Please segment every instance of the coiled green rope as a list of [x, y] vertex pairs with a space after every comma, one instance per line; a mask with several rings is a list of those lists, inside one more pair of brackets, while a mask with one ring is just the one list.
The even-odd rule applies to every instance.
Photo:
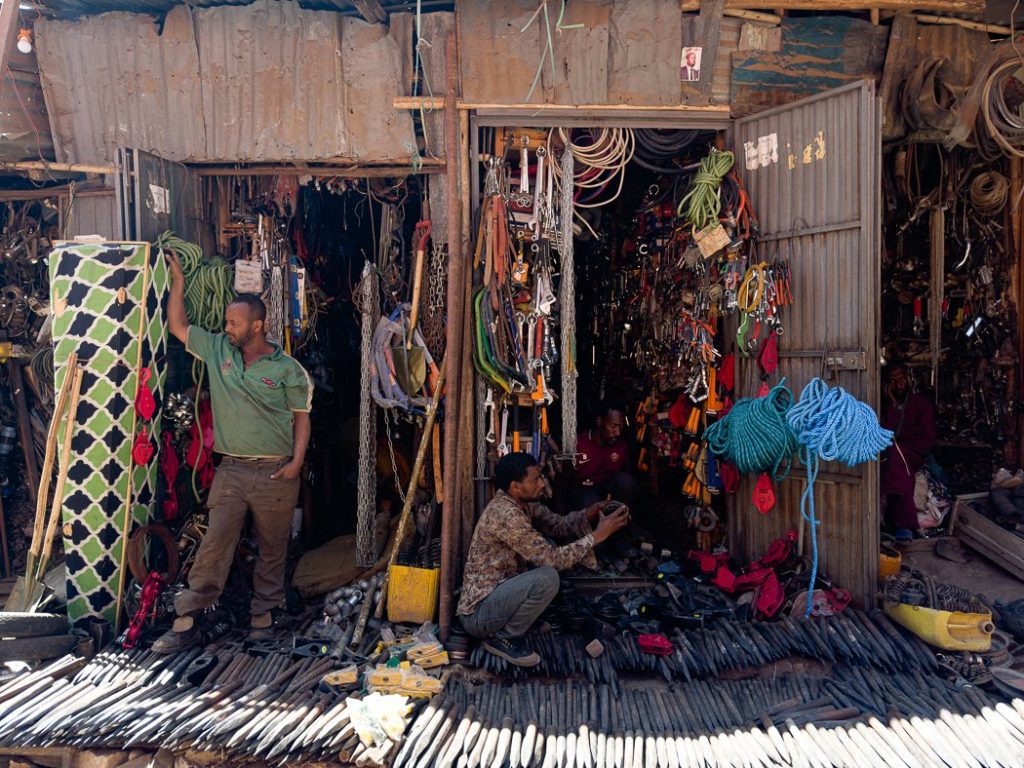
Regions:
[[217, 256], [205, 259], [199, 246], [181, 239], [168, 230], [159, 237], [154, 244], [157, 248], [172, 251], [178, 256], [185, 276], [185, 307], [189, 322], [211, 332], [219, 332], [223, 329], [225, 308], [236, 296], [233, 286], [233, 268], [228, 262]]
[[763, 398], [740, 398], [725, 416], [707, 428], [705, 438], [712, 453], [729, 461], [742, 473], [756, 473], [771, 470], [774, 480], [782, 480], [789, 472], [792, 465], [792, 457], [798, 446], [796, 435], [787, 422], [786, 416], [793, 403], [793, 395], [782, 380]]
[[719, 192], [722, 180], [733, 166], [735, 158], [732, 152], [712, 149], [710, 154], [701, 160], [700, 167], [694, 178], [693, 187], [687, 195], [681, 200], [677, 209], [677, 215], [682, 218], [686, 209], [685, 220], [699, 231], [718, 221], [721, 208]]

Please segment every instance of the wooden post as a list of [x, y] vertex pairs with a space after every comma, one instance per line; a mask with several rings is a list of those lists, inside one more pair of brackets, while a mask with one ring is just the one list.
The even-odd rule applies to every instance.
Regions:
[[444, 137], [447, 189], [448, 268], [447, 302], [446, 363], [448, 370], [448, 393], [457, 395], [446, 399], [444, 422], [443, 476], [445, 501], [442, 507], [442, 521], [439, 614], [438, 624], [442, 640], [447, 639], [454, 610], [452, 603], [456, 570], [456, 560], [459, 556], [459, 514], [457, 497], [459, 432], [458, 427], [458, 412], [465, 404], [456, 404], [462, 373], [462, 314], [465, 310], [463, 285], [472, 276], [465, 268], [461, 239], [459, 202], [458, 165], [466, 160], [459, 157], [457, 96], [458, 74], [456, 63], [456, 41], [454, 33], [449, 33], [446, 42], [447, 87], [445, 99]]
[[19, 361], [11, 358], [8, 363], [13, 398], [15, 406], [18, 432], [23, 451], [30, 498], [33, 504], [36, 503], [39, 484], [39, 473], [37, 465], [31, 426], [24, 391], [24, 384]]

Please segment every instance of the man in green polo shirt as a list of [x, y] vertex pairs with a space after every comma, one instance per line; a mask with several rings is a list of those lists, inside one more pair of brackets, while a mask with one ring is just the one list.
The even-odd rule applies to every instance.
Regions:
[[247, 512], [251, 511], [260, 553], [254, 570], [250, 625], [254, 633], [272, 626], [272, 609], [279, 607], [285, 598], [285, 570], [288, 540], [300, 484], [299, 477], [309, 439], [312, 386], [308, 375], [301, 365], [265, 338], [266, 307], [257, 296], [242, 293], [225, 310], [225, 332], [216, 334], [189, 325], [184, 306], [184, 275], [175, 255], [167, 255], [173, 280], [167, 307], [169, 331], [184, 344], [189, 353], [206, 363], [214, 425], [214, 450], [221, 458], [208, 498], [209, 524], [188, 577], [188, 586], [175, 600], [176, 619], [171, 629], [154, 643], [153, 651], [172, 652], [191, 643], [194, 633], [194, 616], [213, 605], [223, 592]]

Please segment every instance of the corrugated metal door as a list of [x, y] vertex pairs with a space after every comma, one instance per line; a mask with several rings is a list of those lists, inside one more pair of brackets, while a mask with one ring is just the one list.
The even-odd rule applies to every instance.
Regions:
[[[873, 82], [860, 82], [737, 121], [735, 128], [737, 160], [760, 223], [759, 257], [790, 260], [795, 304], [783, 312], [784, 334], [779, 340], [780, 367], [769, 383], [784, 375], [796, 398], [809, 380], [818, 375], [876, 408], [878, 399], [878, 360], [877, 331], [880, 273], [879, 188], [881, 155], [879, 111]], [[852, 469], [835, 463], [824, 464], [815, 487], [822, 572], [837, 585], [851, 590], [856, 601], [871, 604], [876, 589], [879, 543], [878, 463], [872, 462]], [[800, 497], [805, 484], [803, 467], [798, 468], [776, 490], [777, 506], [765, 516], [756, 511], [750, 497], [755, 478], [745, 477], [737, 497], [730, 528], [731, 548], [742, 557], [757, 557], [785, 530], [800, 530], [803, 552], [810, 555], [809, 530], [801, 524]], [[753, 396], [760, 383], [757, 361], [747, 357], [737, 367], [738, 396]]]

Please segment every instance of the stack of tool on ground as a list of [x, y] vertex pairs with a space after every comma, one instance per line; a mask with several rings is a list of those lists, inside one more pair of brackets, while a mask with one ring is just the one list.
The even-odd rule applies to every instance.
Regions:
[[[642, 673], [659, 675], [668, 680], [713, 678], [724, 672], [755, 668], [795, 656], [831, 664], [840, 663], [894, 673], [917, 669], [936, 670], [935, 654], [917, 638], [900, 633], [883, 614], [847, 609], [842, 615], [799, 620], [787, 616], [776, 622], [738, 622], [725, 619], [709, 623], [705, 628], [677, 629], [660, 637], [668, 641], [663, 650], [649, 645], [652, 634], [617, 633], [613, 627], [599, 637], [588, 635], [560, 635], [549, 632], [533, 632], [526, 636], [526, 645], [542, 657], [535, 673], [554, 676], [584, 675], [591, 683], [607, 683], [619, 689], [618, 673]], [[521, 677], [533, 671], [517, 668], [479, 648], [472, 655], [472, 662], [498, 674]]]
[[514, 685], [475, 682], [453, 675], [444, 693], [419, 714], [395, 763], [395, 768], [432, 765], [593, 766], [758, 766], [787, 765], [916, 766], [945, 764], [954, 754], [959, 764], [1012, 765], [1024, 760], [1024, 700], [1007, 705], [970, 686], [960, 688], [940, 680], [925, 679], [920, 673], [892, 675], [842, 668], [829, 680], [808, 679], [805, 672], [780, 678], [686, 683], [663, 689], [631, 687], [614, 696], [608, 687], [575, 683]]
[[287, 762], [329, 759], [368, 765], [389, 765], [411, 714], [443, 686], [437, 677], [447, 663], [446, 653], [426, 626], [413, 636], [397, 638], [389, 627], [382, 627], [367, 656], [311, 637], [311, 627], [293, 637], [290, 648], [285, 637], [246, 643], [223, 641], [165, 656], [141, 649], [110, 649], [86, 663], [68, 655], [38, 670], [18, 676], [0, 688], [0, 745], [23, 747], [55, 744], [88, 748], [224, 751], [235, 756]]

